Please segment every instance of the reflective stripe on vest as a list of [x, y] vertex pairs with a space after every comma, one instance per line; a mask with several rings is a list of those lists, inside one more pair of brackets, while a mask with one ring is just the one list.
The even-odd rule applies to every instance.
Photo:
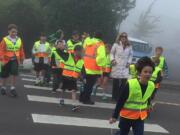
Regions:
[[157, 78], [158, 74], [162, 69], [158, 67], [155, 67], [155, 69], [152, 75], [150, 80], [154, 82]]
[[98, 47], [102, 46], [104, 44], [101, 42], [97, 42], [91, 45], [86, 46], [84, 58], [84, 65], [86, 72], [88, 72], [92, 74], [101, 74], [102, 72], [102, 67], [100, 67], [98, 66], [96, 61], [97, 51]]
[[21, 39], [19, 37], [17, 40], [15, 44], [9, 39], [7, 38], [9, 37], [4, 37], [5, 45], [6, 43], [6, 48], [5, 57], [10, 57], [8, 58], [15, 56], [18, 58], [20, 57], [20, 50], [22, 43]]
[[82, 59], [79, 60], [75, 63], [74, 59], [72, 55], [73, 54], [69, 54], [69, 57], [67, 61], [65, 61], [64, 65], [63, 74], [62, 72], [63, 76], [64, 76], [76, 78], [78, 78], [82, 69], [84, 63]]
[[129, 96], [126, 102], [123, 107], [123, 108], [120, 112], [120, 116], [129, 119], [139, 119], [144, 120], [147, 116], [148, 100], [151, 96], [153, 92], [155, 87], [153, 82], [151, 81], [148, 82], [148, 85], [145, 93], [143, 97], [141, 87], [138, 80], [136, 79], [130, 79], [129, 81], [128, 79], [129, 89]]

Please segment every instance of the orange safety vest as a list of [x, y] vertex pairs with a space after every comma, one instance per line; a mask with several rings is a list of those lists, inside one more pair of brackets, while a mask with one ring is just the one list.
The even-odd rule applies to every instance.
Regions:
[[9, 37], [4, 37], [4, 39], [6, 46], [6, 51], [4, 53], [4, 60], [7, 61], [3, 63], [7, 63], [9, 59], [15, 56], [17, 59], [19, 63], [20, 57], [20, 49], [22, 46], [22, 42], [20, 38], [18, 38], [15, 45], [14, 44], [10, 39], [7, 38]]
[[69, 54], [69, 56], [68, 60], [64, 62], [64, 66], [62, 75], [65, 76], [75, 78], [79, 78], [80, 74], [81, 71], [84, 63], [83, 59], [80, 59], [75, 63], [74, 59], [72, 55], [73, 54]]
[[98, 66], [96, 60], [97, 53], [96, 55], [98, 47], [99, 47], [103, 45], [102, 42], [98, 42], [92, 45], [88, 45], [85, 50], [84, 61], [84, 65], [85, 69], [91, 70], [94, 71], [101, 71], [102, 69], [102, 67]]

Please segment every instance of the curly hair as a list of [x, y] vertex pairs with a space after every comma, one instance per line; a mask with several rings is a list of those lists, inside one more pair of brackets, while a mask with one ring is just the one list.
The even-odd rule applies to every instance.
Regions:
[[155, 66], [155, 65], [153, 61], [150, 59], [152, 58], [150, 58], [146, 56], [147, 57], [143, 57], [138, 60], [136, 64], [136, 69], [138, 73], [141, 73], [144, 67], [148, 66], [152, 67], [152, 68], [154, 72]]

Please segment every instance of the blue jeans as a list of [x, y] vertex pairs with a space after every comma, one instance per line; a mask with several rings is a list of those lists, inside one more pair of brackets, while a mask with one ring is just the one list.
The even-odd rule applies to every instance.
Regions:
[[135, 135], [144, 135], [144, 121], [139, 119], [137, 120], [132, 120], [124, 118], [120, 118], [120, 120], [119, 124], [120, 130], [119, 135], [128, 135], [131, 127], [132, 127], [133, 133]]

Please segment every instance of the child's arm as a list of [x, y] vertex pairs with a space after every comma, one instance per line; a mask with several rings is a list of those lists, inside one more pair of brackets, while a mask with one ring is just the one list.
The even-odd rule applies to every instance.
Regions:
[[65, 52], [63, 51], [65, 50], [62, 50], [58, 49], [57, 52], [61, 58], [65, 61], [67, 61], [69, 57], [69, 53]]
[[129, 94], [129, 84], [127, 83], [121, 94], [117, 103], [112, 117], [116, 119], [118, 118], [120, 110], [122, 109], [125, 103], [128, 98]]

